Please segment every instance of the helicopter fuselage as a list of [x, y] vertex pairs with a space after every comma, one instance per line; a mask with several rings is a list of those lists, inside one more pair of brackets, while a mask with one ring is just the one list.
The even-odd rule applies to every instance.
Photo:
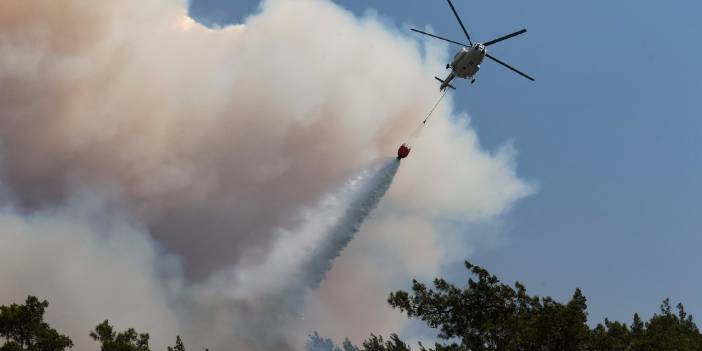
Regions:
[[461, 46], [461, 50], [455, 55], [453, 61], [446, 65], [447, 69], [451, 68], [450, 74], [444, 79], [434, 77], [441, 83], [440, 90], [444, 92], [447, 88], [456, 89], [451, 83], [455, 77], [469, 79], [471, 84], [475, 82], [474, 76], [478, 72], [485, 57], [534, 82], [533, 78], [499, 59], [486, 53], [486, 47], [487, 47], [527, 32], [528, 30], [524, 29], [484, 42], [474, 44], [451, 0], [447, 0], [448, 4], [457, 20], [467, 40], [469, 45], [440, 36], [413, 28], [410, 30], [430, 37]]
[[451, 84], [452, 80], [457, 77], [466, 79], [470, 79], [471, 83], [474, 82], [474, 77], [480, 69], [480, 65], [487, 53], [484, 45], [480, 44], [475, 44], [468, 47], [462, 47], [460, 51], [455, 55], [453, 61], [447, 65], [447, 68], [451, 68], [451, 73], [443, 80], [436, 78], [442, 83], [439, 90], [443, 90], [449, 87], [455, 89]]
[[486, 48], [481, 44], [476, 44], [470, 47], [463, 47], [455, 56], [453, 60], [450, 64], [450, 66], [454, 75], [461, 78], [472, 78], [479, 70], [482, 62], [486, 54]]

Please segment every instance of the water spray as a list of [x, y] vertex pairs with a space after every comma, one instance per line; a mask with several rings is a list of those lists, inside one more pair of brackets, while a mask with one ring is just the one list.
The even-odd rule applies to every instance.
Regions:
[[[282, 238], [274, 248], [268, 260], [243, 272], [235, 272], [234, 280], [236, 288], [231, 294], [242, 296], [257, 296], [262, 309], [256, 314], [268, 317], [262, 320], [257, 319], [249, 321], [251, 330], [257, 330], [303, 318], [303, 307], [308, 292], [319, 287], [332, 267], [334, 261], [352, 240], [356, 234], [389, 189], [400, 166], [400, 160], [408, 156], [411, 144], [419, 135], [431, 116], [446, 95], [444, 91], [423, 120], [399, 149], [397, 158], [389, 158], [376, 163], [350, 179], [338, 190], [330, 194], [316, 207], [309, 212], [312, 216], [305, 221], [305, 225]], [[269, 277], [251, 285], [250, 277]], [[265, 345], [268, 349], [279, 340], [267, 340]]]

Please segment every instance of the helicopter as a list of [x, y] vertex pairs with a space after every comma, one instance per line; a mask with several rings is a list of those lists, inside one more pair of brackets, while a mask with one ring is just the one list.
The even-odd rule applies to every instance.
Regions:
[[439, 36], [422, 31], [417, 29], [411, 28], [412, 31], [461, 46], [461, 50], [455, 55], [451, 63], [446, 65], [446, 69], [452, 68], [450, 74], [443, 80], [438, 77], [434, 77], [441, 83], [440, 92], [448, 88], [457, 89], [450, 84], [452, 80], [457, 77], [466, 79], [470, 79], [472, 85], [475, 81], [475, 76], [480, 69], [480, 65], [483, 61], [485, 57], [505, 67], [534, 82], [535, 79], [491, 55], [487, 53], [487, 47], [507, 39], [517, 36], [526, 32], [527, 30], [523, 29], [507, 35], [482, 43], [473, 43], [462, 21], [451, 0], [447, 0], [449, 5], [464, 33], [468, 41], [469, 45], [465, 44]]

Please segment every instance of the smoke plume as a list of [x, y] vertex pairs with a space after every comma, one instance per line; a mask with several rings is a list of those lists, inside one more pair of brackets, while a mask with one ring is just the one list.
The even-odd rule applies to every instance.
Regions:
[[[370, 14], [359, 18], [326, 0], [269, 0], [262, 3], [260, 11], [241, 24], [215, 29], [203, 27], [188, 16], [185, 2], [167, 0], [98, 2], [85, 0], [5, 0], [0, 3], [0, 140], [2, 213], [0, 219], [0, 281], [0, 303], [20, 301], [29, 293], [51, 300], [49, 322], [73, 337], [77, 350], [94, 347], [86, 332], [106, 317], [122, 328], [131, 326], [151, 332], [157, 348], [181, 334], [192, 347], [247, 350], [292, 348], [314, 328], [331, 337], [350, 336], [356, 340], [370, 333], [402, 330], [401, 316], [383, 308], [386, 293], [410, 276], [435, 274], [443, 261], [442, 233], [436, 231], [436, 221], [447, 217], [484, 223], [506, 212], [516, 201], [534, 190], [516, 176], [515, 152], [509, 145], [491, 153], [482, 149], [467, 116], [452, 113], [450, 96], [439, 106], [383, 202], [355, 241], [329, 266], [351, 236], [320, 240], [342, 226], [350, 236], [360, 223], [334, 211], [329, 199], [346, 199], [338, 203], [364, 213], [374, 205], [361, 203], [348, 179], [364, 168], [366, 176], [387, 174], [384, 169], [367, 169], [375, 160], [391, 154], [422, 118], [439, 95], [430, 79], [446, 60], [446, 47], [417, 42]], [[300, 281], [320, 283], [295, 313], [270, 313], [277, 300], [265, 297], [285, 290], [295, 273]], [[277, 329], [256, 331], [271, 343], [257, 343], [242, 336], [269, 319]], [[291, 261], [315, 268], [290, 273]]]
[[[303, 308], [307, 292], [318, 287], [332, 266], [332, 262], [344, 249], [379, 202], [390, 186], [400, 164], [399, 160], [387, 159], [353, 177], [337, 191], [324, 197], [315, 207], [305, 211], [303, 224], [298, 228], [280, 233], [279, 239], [267, 254], [266, 261], [250, 264], [242, 263], [238, 267], [215, 274], [207, 283], [197, 287], [194, 293], [196, 300], [203, 304], [213, 301], [229, 301], [229, 305], [236, 310], [245, 305], [249, 316], [234, 329], [236, 337], [231, 339], [232, 330], [222, 330], [223, 335], [211, 335], [212, 339], [230, 338], [229, 344], [244, 340], [246, 345], [255, 345], [261, 349], [274, 349], [285, 347], [287, 339], [295, 339], [294, 331], [304, 337], [305, 331], [290, 327], [304, 317]], [[231, 328], [232, 323], [222, 323], [223, 326]], [[279, 332], [270, 333], [271, 329]]]

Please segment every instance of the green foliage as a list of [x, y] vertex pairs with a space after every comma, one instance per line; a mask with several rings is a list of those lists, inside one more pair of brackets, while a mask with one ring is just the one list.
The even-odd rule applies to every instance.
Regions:
[[392, 334], [388, 340], [384, 340], [382, 336], [378, 336], [371, 334], [371, 337], [363, 343], [362, 348], [360, 348], [354, 345], [347, 339], [344, 340], [340, 349], [331, 339], [323, 338], [316, 331], [310, 335], [305, 348], [306, 351], [409, 351], [412, 349], [400, 339], [397, 334]]
[[347, 338], [343, 341], [342, 346], [343, 351], [360, 351], [360, 349], [352, 344], [350, 340]]
[[[28, 296], [25, 305], [13, 304], [9, 306], [0, 306], [0, 341], [4, 342], [0, 347], [0, 351], [62, 351], [73, 346], [72, 341], [66, 336], [60, 334], [43, 321], [45, 310], [50, 304], [46, 301], [41, 301], [33, 296]], [[93, 339], [101, 343], [101, 351], [150, 351], [149, 344], [149, 333], [138, 333], [132, 328], [120, 333], [115, 332], [113, 327], [106, 320], [97, 326], [90, 334]], [[175, 346], [166, 348], [169, 351], [186, 351], [181, 338], [177, 336]]]
[[434, 345], [436, 350], [457, 350], [461, 349], [480, 350], [584, 350], [588, 340], [586, 301], [580, 290], [576, 289], [572, 298], [567, 304], [563, 305], [550, 298], [529, 297], [524, 286], [517, 282], [514, 287], [501, 283], [498, 278], [482, 268], [466, 262], [466, 267], [477, 279], [470, 278], [466, 288], [461, 289], [441, 279], [435, 279], [433, 289], [414, 280], [411, 293], [401, 291], [393, 292], [388, 300], [390, 305], [406, 313], [410, 317], [418, 318], [424, 321], [431, 327], [439, 330], [438, 338], [446, 340], [459, 340], [460, 343]]
[[331, 339], [326, 339], [322, 337], [315, 331], [311, 336], [310, 334], [305, 349], [308, 351], [341, 351], [341, 349], [337, 346], [335, 344]]
[[367, 340], [363, 342], [363, 351], [409, 351], [411, 350], [409, 346], [399, 339], [398, 334], [391, 334], [390, 339], [386, 341], [384, 341], [382, 336], [378, 336], [371, 334], [371, 337]]
[[[4, 342], [0, 347], [0, 351], [62, 351], [73, 346], [72, 341], [66, 336], [60, 334], [43, 320], [45, 311], [50, 304], [46, 301], [41, 301], [33, 296], [28, 296], [25, 305], [13, 304], [9, 306], [0, 306], [0, 342]], [[115, 332], [113, 327], [106, 320], [97, 326], [90, 334], [93, 339], [101, 343], [101, 351], [150, 351], [149, 344], [149, 333], [138, 333], [132, 328], [120, 333]], [[177, 336], [175, 346], [166, 348], [169, 351], [186, 351], [181, 338]], [[344, 351], [358, 351], [344, 348]]]
[[656, 314], [645, 324], [636, 313], [630, 326], [617, 322], [611, 322], [605, 318], [604, 325], [600, 324], [592, 331], [592, 350], [601, 351], [619, 350], [628, 351], [649, 351], [668, 350], [673, 351], [702, 350], [702, 337], [691, 316], [687, 315], [682, 304], [677, 305], [678, 314], [673, 314], [668, 298], [661, 303], [660, 314]]
[[[439, 342], [429, 349], [419, 343], [419, 351], [666, 351], [702, 351], [702, 334], [682, 304], [677, 304], [674, 312], [669, 299], [662, 301], [660, 311], [645, 322], [635, 313], [631, 325], [606, 319], [592, 329], [587, 324], [587, 300], [580, 289], [575, 290], [570, 300], [565, 305], [549, 297], [530, 296], [523, 285], [517, 282], [513, 287], [502, 283], [485, 269], [465, 262], [469, 276], [466, 288], [459, 288], [443, 279], [435, 279], [431, 288], [415, 280], [411, 292], [397, 291], [390, 294], [388, 301], [391, 306], [405, 313], [411, 318], [418, 318], [437, 330]], [[71, 340], [50, 327], [43, 319], [48, 303], [29, 295], [24, 305], [0, 306], [0, 351], [62, 351], [73, 346]], [[149, 351], [149, 333], [139, 333], [132, 328], [117, 333], [106, 319], [95, 328], [89, 335], [101, 344], [101, 351]], [[357, 348], [346, 338], [341, 347], [315, 333], [310, 336], [306, 346], [307, 351], [411, 351], [410, 347], [394, 333], [387, 339], [373, 334]], [[168, 347], [167, 351], [186, 351], [179, 335], [174, 347]]]
[[[682, 304], [677, 304], [677, 313], [673, 312], [669, 299], [664, 300], [658, 313], [647, 322], [643, 322], [638, 314], [634, 314], [632, 325], [606, 319], [592, 330], [587, 324], [587, 300], [579, 288], [575, 290], [570, 300], [564, 304], [547, 297], [530, 296], [525, 287], [517, 282], [514, 287], [501, 283], [498, 278], [482, 268], [465, 262], [470, 274], [466, 288], [459, 288], [442, 279], [435, 279], [432, 288], [414, 280], [411, 292], [399, 291], [390, 294], [388, 301], [390, 305], [405, 313], [411, 318], [418, 318], [437, 330], [441, 342], [428, 349], [420, 344], [420, 351], [582, 351], [702, 351], [702, 337], [691, 316], [687, 314]], [[382, 337], [372, 334], [363, 344], [362, 351], [406, 351], [410, 348], [394, 334], [385, 342]], [[331, 347], [323, 351], [335, 351], [333, 342], [326, 339]]]
[[116, 333], [113, 328], [109, 323], [107, 319], [97, 326], [90, 334], [93, 339], [101, 343], [101, 351], [150, 351], [149, 346], [149, 333], [137, 333], [132, 327], [123, 332]]
[[181, 336], [177, 336], [176, 341], [176, 343], [174, 347], [169, 347], [168, 346], [167, 351], [186, 351], [186, 350], [180, 337]]
[[13, 304], [9, 306], [0, 306], [0, 337], [4, 340], [4, 344], [0, 347], [0, 351], [20, 351], [24, 350], [33, 351], [61, 351], [73, 346], [72, 341], [66, 336], [60, 334], [43, 321], [45, 311], [49, 304], [47, 301], [39, 301], [39, 299], [33, 296], [28, 296], [24, 305]]

